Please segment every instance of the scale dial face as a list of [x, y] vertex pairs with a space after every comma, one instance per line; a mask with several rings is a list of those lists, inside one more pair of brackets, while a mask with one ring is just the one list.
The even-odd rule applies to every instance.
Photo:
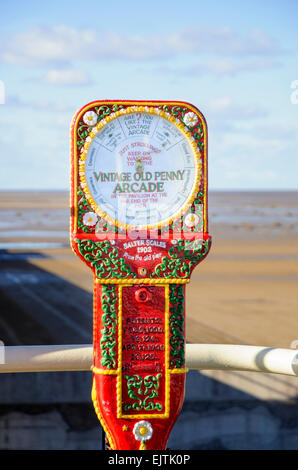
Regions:
[[93, 128], [81, 157], [80, 170], [81, 182], [88, 199], [94, 209], [100, 216], [116, 225], [139, 228], [163, 226], [186, 211], [193, 201], [201, 179], [201, 165], [200, 154], [186, 127], [179, 120], [157, 111], [146, 112], [135, 109], [110, 116]]

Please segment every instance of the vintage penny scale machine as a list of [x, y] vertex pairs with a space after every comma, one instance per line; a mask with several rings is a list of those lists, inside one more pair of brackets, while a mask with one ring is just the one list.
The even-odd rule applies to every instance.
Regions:
[[185, 286], [189, 281], [193, 269], [208, 253], [211, 243], [207, 223], [207, 127], [203, 116], [196, 107], [186, 102], [105, 100], [91, 102], [76, 113], [71, 126], [71, 159], [72, 163], [71, 186], [71, 245], [77, 256], [91, 268], [94, 278], [93, 353], [93, 379], [92, 398], [97, 415], [106, 434], [109, 448], [115, 450], [165, 450], [169, 435], [183, 404], [186, 372], [185, 359]]

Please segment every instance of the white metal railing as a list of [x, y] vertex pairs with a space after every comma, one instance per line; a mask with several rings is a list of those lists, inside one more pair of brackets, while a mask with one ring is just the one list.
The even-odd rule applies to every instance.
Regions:
[[[298, 351], [293, 349], [240, 345], [216, 344], [186, 344], [186, 365], [187, 369], [204, 370], [227, 370], [261, 372], [298, 376]], [[67, 371], [79, 371], [90, 370], [92, 362], [92, 345], [57, 345], [53, 346], [6, 346], [4, 350], [4, 363], [0, 365], [0, 373], [17, 372]]]

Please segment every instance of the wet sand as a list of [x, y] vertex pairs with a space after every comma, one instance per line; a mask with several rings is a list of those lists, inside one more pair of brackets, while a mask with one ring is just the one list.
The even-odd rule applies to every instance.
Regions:
[[[211, 193], [209, 200], [210, 233], [214, 239], [210, 254], [195, 270], [186, 289], [186, 334], [188, 342], [245, 344], [284, 347], [288, 349], [298, 336], [298, 193]], [[1, 313], [0, 324], [0, 337], [5, 344], [51, 344], [92, 343], [92, 277], [90, 271], [72, 252], [69, 245], [69, 214], [68, 205], [69, 197], [67, 193], [46, 193], [0, 193], [0, 259], [2, 268], [0, 272]]]

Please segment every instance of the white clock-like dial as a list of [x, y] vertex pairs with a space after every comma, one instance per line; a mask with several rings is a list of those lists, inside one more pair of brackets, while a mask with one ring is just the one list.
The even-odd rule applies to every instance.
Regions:
[[118, 116], [99, 129], [89, 145], [84, 166], [84, 179], [94, 207], [98, 213], [117, 223], [137, 227], [162, 225], [166, 223], [190, 203], [198, 182], [199, 175], [198, 154], [186, 133], [170, 120], [157, 114], [142, 112], [132, 112]]

